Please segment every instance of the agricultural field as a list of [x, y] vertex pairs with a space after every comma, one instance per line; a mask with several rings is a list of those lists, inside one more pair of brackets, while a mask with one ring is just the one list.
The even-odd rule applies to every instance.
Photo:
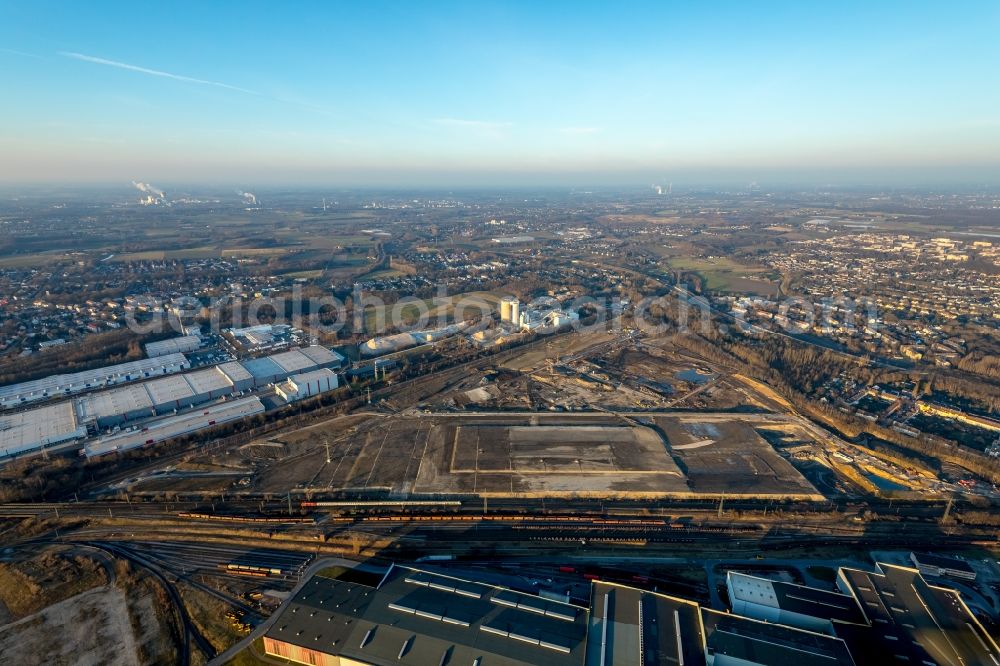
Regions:
[[725, 257], [699, 258], [681, 257], [670, 257], [669, 264], [672, 269], [697, 273], [705, 282], [705, 288], [709, 291], [720, 291], [736, 293], [747, 293], [765, 296], [775, 296], [778, 292], [778, 284], [771, 280], [775, 277], [769, 269], [757, 267], [749, 267]]

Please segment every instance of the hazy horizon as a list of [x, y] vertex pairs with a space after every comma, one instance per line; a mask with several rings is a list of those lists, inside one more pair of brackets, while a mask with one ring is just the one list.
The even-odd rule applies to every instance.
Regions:
[[118, 178], [64, 179], [0, 179], [0, 192], [92, 190], [103, 191], [119, 190], [132, 196], [137, 191], [132, 182], [139, 179], [172, 192], [229, 192], [234, 188], [256, 191], [281, 190], [311, 192], [349, 190], [437, 192], [477, 190], [492, 191], [606, 191], [610, 192], [649, 191], [656, 186], [666, 188], [672, 185], [674, 193], [705, 191], [747, 191], [752, 185], [756, 191], [770, 192], [822, 190], [887, 191], [932, 191], [951, 192], [1000, 190], [1000, 168], [987, 170], [905, 170], [822, 172], [810, 173], [800, 170], [774, 173], [761, 170], [748, 170], [744, 172], [675, 171], [632, 173], [597, 173], [581, 174], [552, 172], [410, 173], [359, 173], [297, 176], [293, 174], [250, 174], [242, 178], [237, 176], [192, 178], [155, 170], [168, 177], [147, 177], [148, 171]]

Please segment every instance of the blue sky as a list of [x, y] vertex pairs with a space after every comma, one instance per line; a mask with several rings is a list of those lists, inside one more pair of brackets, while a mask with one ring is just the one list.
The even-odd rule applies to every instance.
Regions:
[[384, 184], [490, 182], [639, 182], [721, 174], [760, 179], [805, 175], [878, 178], [907, 173], [997, 181], [1000, 166], [1000, 2], [778, 3], [632, 3], [623, 8], [588, 2], [512, 3], [253, 3], [249, 2], [93, 3], [5, 2], [0, 12], [0, 180], [215, 182]]

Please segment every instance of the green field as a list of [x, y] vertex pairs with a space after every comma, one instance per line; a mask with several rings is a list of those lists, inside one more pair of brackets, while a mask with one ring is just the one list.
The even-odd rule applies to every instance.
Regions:
[[762, 295], [775, 295], [778, 291], [777, 285], [768, 280], [771, 269], [745, 266], [725, 257], [702, 258], [682, 257], [671, 257], [668, 261], [672, 269], [697, 273], [705, 282], [705, 288], [709, 291], [720, 291], [736, 293], [748, 293]]

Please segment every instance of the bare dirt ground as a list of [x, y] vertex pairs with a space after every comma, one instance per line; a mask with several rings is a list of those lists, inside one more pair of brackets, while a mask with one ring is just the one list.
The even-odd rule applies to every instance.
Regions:
[[116, 587], [102, 586], [72, 597], [6, 626], [0, 627], [0, 664], [29, 664], [44, 663], [54, 666], [62, 665], [85, 666], [131, 666], [142, 663], [133, 632], [126, 595]]
[[[223, 478], [233, 488], [280, 495], [289, 492], [357, 492], [409, 497], [426, 494], [533, 495], [595, 494], [649, 496], [715, 494], [817, 497], [817, 491], [788, 460], [754, 429], [773, 420], [784, 427], [788, 408], [757, 385], [668, 342], [656, 345], [599, 332], [557, 337], [511, 355], [501, 363], [484, 362], [443, 372], [403, 387], [384, 404], [371, 406], [371, 413], [337, 417], [198, 461], [248, 471], [246, 479]], [[165, 489], [182, 481], [184, 490], [219, 478], [190, 476], [184, 479], [161, 479]], [[613, 416], [629, 410], [641, 411], [633, 418]], [[816, 444], [809, 437], [803, 447]]]
[[[395, 498], [439, 493], [518, 496], [608, 493], [615, 496], [638, 495], [709, 494], [781, 496], [817, 496], [817, 491], [755, 428], [787, 425], [780, 414], [721, 412], [642, 412], [630, 418], [597, 412], [451, 413], [380, 414], [356, 419], [341, 419], [275, 437], [235, 453], [252, 472], [249, 490], [283, 494], [288, 491], [387, 493]], [[814, 445], [810, 437], [802, 446]]]
[[676, 417], [656, 417], [655, 422], [668, 439], [673, 454], [687, 476], [691, 489], [697, 492], [710, 493], [778, 495], [785, 493], [794, 494], [816, 494], [815, 488], [753, 428], [754, 423], [749, 423], [737, 416], [729, 417], [690, 414]]
[[611, 416], [574, 417], [543, 414], [533, 418], [515, 417], [476, 418], [472, 423], [457, 417], [436, 424], [418, 471], [415, 486], [418, 492], [454, 492], [459, 489], [481, 493], [575, 493], [673, 492], [685, 490], [683, 476], [669, 456], [660, 437], [648, 428], [628, 426]]

